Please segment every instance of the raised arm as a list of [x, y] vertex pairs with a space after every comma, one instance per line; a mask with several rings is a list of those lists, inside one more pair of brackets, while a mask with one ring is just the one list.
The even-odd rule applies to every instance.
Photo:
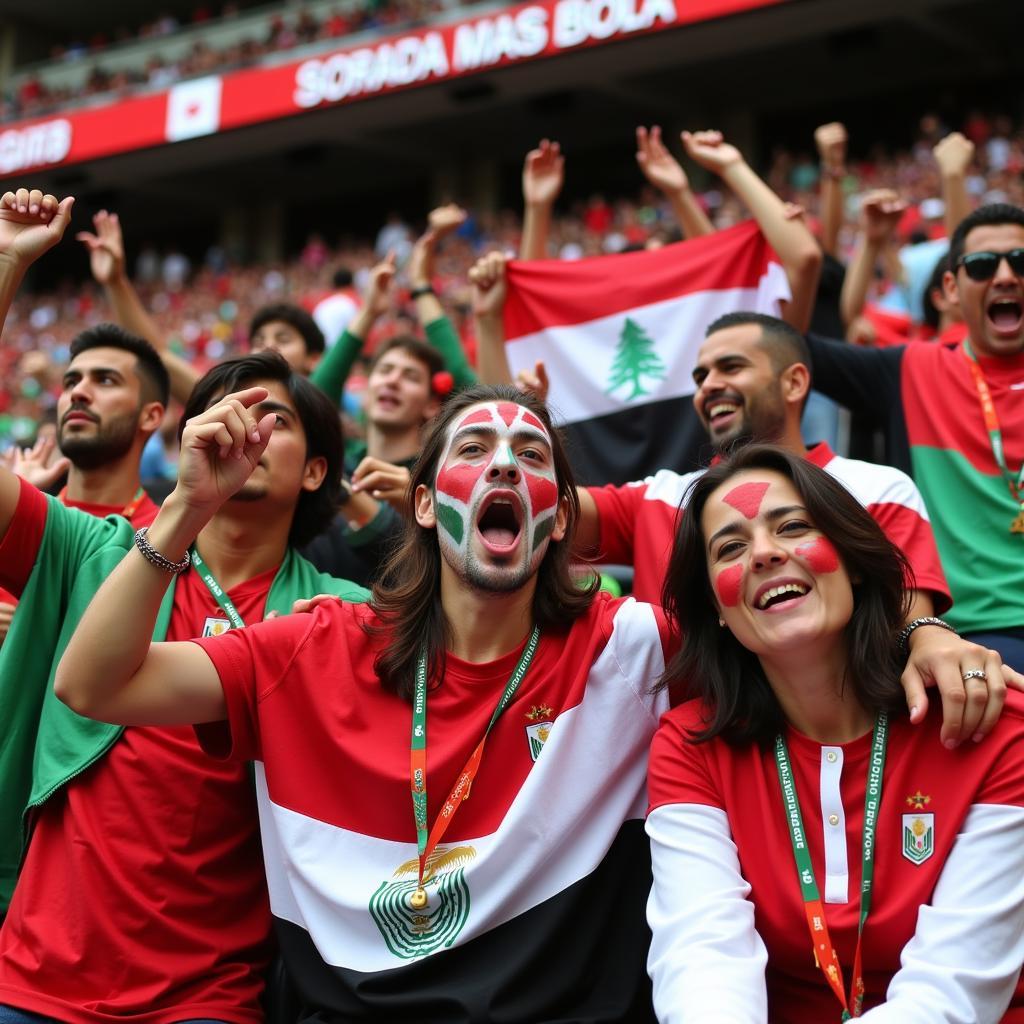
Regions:
[[974, 155], [975, 148], [973, 143], [959, 132], [954, 132], [943, 138], [932, 150], [939, 168], [942, 194], [945, 206], [944, 220], [947, 236], [951, 238], [957, 226], [971, 211], [972, 206], [966, 185], [967, 173]]
[[848, 328], [861, 313], [864, 307], [877, 263], [890, 244], [900, 219], [906, 209], [906, 204], [893, 189], [878, 189], [870, 192], [864, 197], [861, 206], [859, 229], [854, 252], [846, 272], [840, 298], [840, 311], [844, 323]]
[[842, 181], [846, 174], [847, 143], [848, 139], [845, 126], [837, 121], [819, 126], [815, 131], [814, 136], [820, 162], [820, 201], [821, 243], [823, 252], [838, 259], [838, 244], [844, 218], [844, 201]]
[[782, 308], [782, 318], [799, 330], [806, 331], [810, 323], [822, 261], [821, 249], [801, 218], [788, 216], [786, 205], [751, 168], [736, 147], [727, 143], [719, 131], [703, 131], [695, 133], [683, 132], [681, 136], [686, 152], [696, 163], [719, 176], [746, 206], [759, 225], [766, 239], [778, 255], [786, 272], [793, 297]]
[[525, 260], [545, 258], [554, 203], [561, 191], [564, 179], [564, 158], [561, 154], [559, 143], [543, 139], [537, 148], [527, 154], [524, 164], [522, 179], [524, 206], [523, 230], [520, 246], [520, 258]]
[[418, 319], [425, 332], [428, 342], [439, 351], [457, 389], [469, 387], [477, 382], [477, 376], [466, 357], [460, 338], [446, 315], [433, 287], [435, 261], [438, 245], [467, 219], [466, 211], [454, 203], [433, 209], [429, 215], [427, 229], [414, 245], [408, 267], [409, 281]]
[[714, 233], [714, 227], [694, 195], [688, 177], [680, 164], [672, 155], [662, 141], [660, 126], [655, 125], [649, 130], [642, 126], [636, 128], [637, 163], [648, 182], [662, 192], [668, 200], [684, 237], [691, 238]]
[[[54, 196], [40, 191], [20, 188], [0, 196], [0, 331], [5, 322], [12, 302], [28, 268], [46, 252], [60, 241], [70, 220], [74, 197], [67, 197], [59, 202]], [[7, 467], [0, 465], [0, 537], [5, 535], [17, 506], [21, 486], [17, 476]]]
[[[132, 548], [92, 599], [62, 658], [55, 677], [55, 690], [59, 698], [84, 716], [121, 724], [189, 724], [223, 719], [227, 715], [219, 676], [204, 651], [189, 642], [152, 644], [150, 640], [160, 604], [170, 580], [170, 574]], [[148, 530], [148, 544], [167, 560], [178, 563], [219, 507], [243, 485], [258, 463], [274, 429], [275, 414], [269, 413], [258, 420], [250, 409], [268, 396], [266, 389], [256, 386], [229, 396], [188, 422], [182, 438], [178, 483]], [[116, 644], [108, 641], [115, 634], [122, 638]]]
[[490, 385], [514, 383], [505, 348], [505, 335], [503, 319], [505, 302], [507, 294], [506, 258], [503, 253], [495, 251], [479, 258], [469, 272], [469, 279], [473, 287], [473, 310], [476, 322], [479, 375], [481, 382]]
[[200, 375], [194, 367], [170, 349], [163, 334], [143, 304], [127, 274], [123, 234], [117, 214], [101, 210], [93, 218], [94, 232], [80, 231], [76, 236], [88, 249], [92, 276], [103, 288], [118, 323], [127, 330], [149, 342], [160, 354], [170, 377], [172, 397], [185, 405]]

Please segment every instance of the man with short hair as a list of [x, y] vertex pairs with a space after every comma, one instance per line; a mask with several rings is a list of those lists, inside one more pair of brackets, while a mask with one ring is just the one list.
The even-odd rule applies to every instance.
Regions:
[[[739, 312], [722, 316], [708, 327], [693, 373], [696, 390], [693, 404], [718, 453], [751, 441], [778, 443], [823, 467], [851, 490], [908, 558], [915, 572], [918, 595], [917, 615], [947, 610], [950, 600], [923, 503], [912, 481], [899, 470], [838, 457], [824, 442], [807, 449], [801, 437], [800, 421], [811, 385], [807, 347], [802, 335], [783, 321], [765, 314]], [[620, 486], [590, 487], [580, 491], [582, 514], [579, 538], [581, 547], [605, 561], [635, 566], [634, 593], [640, 600], [659, 600], [679, 510], [691, 485], [704, 470], [683, 474], [664, 469], [646, 480]]]
[[980, 206], [960, 223], [953, 235], [943, 285], [948, 300], [957, 304], [967, 328], [968, 339], [954, 346], [920, 342], [884, 349], [867, 349], [811, 336], [809, 340], [817, 388], [867, 418], [885, 433], [887, 460], [911, 472], [926, 501], [954, 601], [949, 621], [977, 643], [996, 649], [1009, 664], [1024, 665], [1024, 375], [1024, 209], [1006, 204]]
[[[70, 363], [63, 376], [61, 393], [57, 405], [57, 442], [63, 457], [47, 465], [44, 457], [53, 446], [18, 455], [18, 469], [43, 488], [55, 485], [65, 471], [68, 478], [58, 497], [66, 505], [100, 517], [120, 514], [138, 527], [150, 524], [158, 508], [140, 484], [140, 463], [146, 443], [160, 427], [169, 396], [168, 375], [158, 354], [149, 344], [113, 324], [101, 324], [80, 333], [70, 345]], [[16, 604], [15, 596], [0, 586], [0, 644], [5, 640]]]
[[[269, 956], [269, 918], [249, 774], [243, 765], [221, 766], [206, 757], [189, 729], [101, 727], [70, 712], [52, 696], [52, 672], [79, 615], [133, 542], [133, 528], [118, 516], [99, 519], [68, 508], [0, 468], [0, 580], [23, 600], [0, 657], [0, 901], [10, 904], [0, 935], [0, 1016], [8, 1023], [53, 1019], [71, 1024], [99, 1024], [115, 1017], [161, 1024], [212, 1019], [232, 1024], [260, 1024], [263, 975]], [[199, 417], [227, 391], [258, 384], [267, 443], [244, 488], [207, 523], [193, 550], [194, 570], [181, 575], [159, 610], [153, 635], [170, 638], [216, 635], [274, 612], [290, 612], [294, 600], [324, 591], [362, 598], [361, 589], [319, 574], [293, 550], [330, 522], [337, 497], [341, 436], [335, 409], [326, 398], [272, 351], [221, 364], [200, 380], [185, 417]], [[24, 269], [59, 239], [68, 216], [50, 213], [57, 201], [21, 190], [0, 199], [0, 323]], [[89, 440], [98, 424], [70, 416], [69, 429]], [[107, 367], [97, 374], [97, 387], [114, 386]], [[125, 639], [120, 626], [104, 642], [115, 647]]]
[[276, 303], [263, 306], [255, 314], [250, 324], [249, 333], [250, 344], [253, 351], [272, 350], [282, 355], [294, 371], [306, 376], [313, 374], [325, 351], [325, 336], [310, 314], [300, 307], [291, 303]]

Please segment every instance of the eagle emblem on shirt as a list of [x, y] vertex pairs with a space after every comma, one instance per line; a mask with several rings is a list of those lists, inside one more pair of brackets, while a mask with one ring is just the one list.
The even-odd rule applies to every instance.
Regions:
[[390, 952], [401, 959], [412, 960], [452, 946], [466, 924], [470, 907], [470, 892], [465, 877], [465, 866], [476, 857], [476, 850], [470, 844], [452, 847], [437, 847], [426, 860], [423, 883], [428, 895], [427, 907], [417, 909], [412, 906], [411, 897], [418, 887], [419, 860], [414, 857], [404, 862], [395, 870], [392, 880], [382, 882], [370, 898], [369, 911]]

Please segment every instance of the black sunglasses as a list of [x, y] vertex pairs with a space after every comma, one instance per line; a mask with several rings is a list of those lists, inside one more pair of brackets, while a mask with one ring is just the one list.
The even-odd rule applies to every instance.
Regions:
[[987, 251], [976, 252], [962, 255], [957, 262], [957, 267], [963, 267], [969, 278], [979, 282], [991, 279], [996, 273], [1001, 260], [1005, 257], [1012, 271], [1017, 275], [1024, 275], [1024, 248], [1015, 248], [1002, 253]]

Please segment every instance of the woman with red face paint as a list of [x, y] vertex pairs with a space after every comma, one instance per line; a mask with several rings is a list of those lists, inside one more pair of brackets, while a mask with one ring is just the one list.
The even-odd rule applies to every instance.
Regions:
[[906, 560], [853, 497], [822, 470], [773, 446], [753, 445], [713, 468], [694, 486], [675, 546], [664, 592], [665, 608], [685, 639], [662, 679], [696, 697], [665, 714], [652, 746], [647, 830], [653, 843], [654, 885], [647, 912], [653, 935], [649, 964], [660, 1022], [813, 1024], [859, 1017], [876, 1022], [1024, 1022], [1024, 989], [1016, 987], [1024, 953], [1024, 699], [1012, 692], [989, 741], [950, 751], [939, 742], [941, 715], [936, 706], [921, 726], [910, 726], [899, 680], [903, 659], [899, 639], [906, 599]]

